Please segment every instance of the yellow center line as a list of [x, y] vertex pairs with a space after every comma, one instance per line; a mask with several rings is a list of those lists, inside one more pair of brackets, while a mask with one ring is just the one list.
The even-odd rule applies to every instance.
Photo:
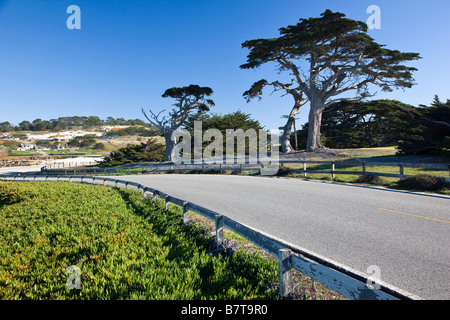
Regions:
[[387, 209], [380, 208], [376, 208], [379, 210], [391, 212], [415, 217], [424, 219], [436, 221], [446, 223], [450, 223], [450, 221], [448, 221], [436, 219], [413, 214], [401, 212]]

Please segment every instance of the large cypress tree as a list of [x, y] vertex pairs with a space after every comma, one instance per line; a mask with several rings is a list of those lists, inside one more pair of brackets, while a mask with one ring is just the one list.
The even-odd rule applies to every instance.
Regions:
[[166, 152], [165, 154], [164, 161], [175, 161], [177, 157], [176, 144], [173, 133], [184, 124], [190, 114], [196, 110], [199, 111], [209, 111], [210, 107], [214, 106], [214, 100], [206, 98], [214, 93], [210, 87], [201, 87], [197, 85], [190, 85], [186, 87], [175, 87], [167, 89], [161, 97], [167, 98], [172, 98], [176, 100], [173, 110], [169, 113], [169, 117], [163, 116], [160, 118], [161, 113], [165, 111], [164, 110], [157, 114], [153, 113], [150, 109], [150, 116], [142, 109], [143, 114], [151, 124], [161, 131], [165, 139]]
[[[280, 37], [276, 38], [248, 40], [241, 45], [250, 50], [246, 63], [240, 66], [243, 69], [253, 69], [269, 62], [275, 63], [278, 70], [290, 72], [292, 80], [287, 88], [286, 84], [272, 82], [280, 87], [285, 86], [287, 90], [295, 90], [298, 97], [295, 104], [303, 105], [306, 98], [310, 105], [307, 151], [311, 151], [321, 147], [320, 138], [320, 128], [324, 109], [332, 103], [343, 99], [341, 95], [348, 92], [353, 91], [352, 96], [344, 98], [361, 99], [370, 96], [369, 85], [379, 86], [383, 91], [391, 91], [395, 88], [410, 88], [413, 84], [412, 72], [418, 69], [403, 65], [404, 62], [416, 60], [420, 58], [419, 54], [388, 49], [374, 41], [367, 33], [368, 27], [366, 23], [346, 18], [344, 14], [327, 10], [318, 18], [300, 19], [298, 24], [279, 29]], [[261, 85], [251, 91], [257, 95], [261, 94]], [[267, 81], [261, 81], [262, 86], [270, 83]]]

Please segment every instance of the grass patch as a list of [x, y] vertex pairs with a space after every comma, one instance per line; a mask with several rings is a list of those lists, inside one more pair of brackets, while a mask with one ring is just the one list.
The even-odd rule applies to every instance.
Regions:
[[[211, 240], [196, 223], [183, 227], [180, 211], [176, 210], [166, 210], [157, 203], [145, 199], [137, 191], [63, 182], [0, 182], [2, 192], [0, 197], [0, 299], [208, 299], [276, 299], [275, 289], [268, 289], [267, 285], [277, 280], [278, 270], [276, 262], [265, 259], [259, 254], [240, 250], [231, 256], [214, 256], [207, 253], [205, 247]], [[66, 272], [69, 265], [76, 265], [80, 270], [81, 289], [68, 289], [66, 284], [69, 276]]]
[[51, 155], [73, 155], [71, 156], [78, 155], [91, 155], [97, 152], [99, 152], [99, 150], [93, 149], [85, 149], [71, 150], [65, 149], [67, 150], [55, 150], [47, 151], [46, 154]]
[[12, 150], [8, 152], [8, 156], [38, 156], [42, 154], [38, 152], [24, 151]]
[[[435, 182], [434, 187], [425, 186], [421, 185], [419, 180], [414, 179], [405, 181], [412, 181], [410, 185], [406, 183], [400, 182], [401, 178], [369, 175], [363, 175], [361, 166], [356, 166], [340, 164], [335, 166], [336, 171], [360, 172], [360, 174], [336, 174], [333, 179], [331, 173], [319, 173], [307, 172], [306, 178], [303, 173], [296, 173], [291, 170], [303, 169], [302, 163], [299, 164], [285, 164], [281, 167], [277, 176], [283, 176], [295, 178], [302, 178], [318, 180], [332, 181], [344, 183], [350, 183], [382, 186], [392, 188], [396, 188], [420, 191], [429, 191], [444, 194], [450, 194], [448, 184]], [[448, 170], [443, 169], [409, 168], [404, 167], [404, 174], [414, 176], [427, 176], [436, 181], [441, 181], [437, 178], [448, 178]], [[385, 173], [400, 174], [399, 167], [394, 166], [371, 166], [369, 162], [366, 165], [366, 171], [374, 173]], [[307, 170], [327, 171], [331, 171], [331, 165], [327, 164], [307, 164]]]

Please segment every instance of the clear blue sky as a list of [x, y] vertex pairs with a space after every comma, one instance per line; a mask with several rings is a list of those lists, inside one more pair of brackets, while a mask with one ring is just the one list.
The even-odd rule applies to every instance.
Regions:
[[[23, 120], [31, 121], [38, 118], [47, 120], [64, 116], [98, 116], [103, 119], [109, 116], [128, 119], [143, 118], [140, 108], [156, 110], [170, 109], [173, 101], [160, 97], [166, 88], [194, 84], [211, 87], [214, 91], [215, 112], [224, 114], [240, 110], [250, 114], [268, 129], [278, 128], [284, 121], [280, 116], [288, 113], [292, 106], [292, 99], [267, 90], [262, 99], [246, 103], [241, 94], [259, 79], [276, 80], [278, 75], [271, 64], [256, 70], [242, 70], [238, 67], [245, 62], [248, 51], [240, 46], [244, 41], [257, 38], [277, 37], [279, 28], [297, 23], [300, 18], [318, 17], [327, 9], [344, 13], [351, 19], [366, 21], [369, 16], [366, 12], [368, 6], [374, 4], [381, 8], [381, 29], [368, 32], [379, 43], [386, 44], [388, 48], [420, 53], [423, 59], [410, 64], [420, 70], [413, 75], [418, 85], [410, 89], [378, 94], [375, 98], [396, 99], [413, 105], [430, 104], [436, 94], [443, 100], [449, 99], [450, 49], [450, 0], [397, 0], [393, 1], [371, 0], [322, 0], [230, 0], [224, 1], [208, 0], [150, 0], [144, 1], [106, 0], [0, 0], [0, 122], [7, 121], [16, 124]], [[67, 7], [74, 4], [81, 8], [81, 30], [70, 30], [66, 27]], [[298, 126], [305, 122], [309, 109], [304, 106]]]

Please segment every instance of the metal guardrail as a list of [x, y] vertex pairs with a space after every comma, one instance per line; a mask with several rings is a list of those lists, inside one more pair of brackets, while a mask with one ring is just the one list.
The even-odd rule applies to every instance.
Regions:
[[117, 187], [121, 185], [127, 188], [133, 187], [144, 194], [146, 198], [150, 193], [155, 201], [158, 197], [164, 199], [166, 208], [173, 204], [182, 208], [183, 216], [183, 222], [186, 223], [188, 211], [199, 214], [215, 222], [216, 236], [216, 245], [220, 248], [224, 241], [222, 228], [226, 228], [238, 234], [267, 252], [277, 258], [279, 262], [280, 295], [284, 297], [288, 295], [292, 289], [291, 270], [295, 269], [349, 299], [354, 300], [420, 300], [421, 298], [377, 279], [373, 279], [364, 274], [336, 262], [250, 227], [211, 210], [138, 183], [115, 178], [88, 176], [63, 176], [62, 180], [60, 176], [28, 176], [0, 176], [2, 180], [28, 181], [56, 181], [64, 180], [74, 182], [98, 184]]

